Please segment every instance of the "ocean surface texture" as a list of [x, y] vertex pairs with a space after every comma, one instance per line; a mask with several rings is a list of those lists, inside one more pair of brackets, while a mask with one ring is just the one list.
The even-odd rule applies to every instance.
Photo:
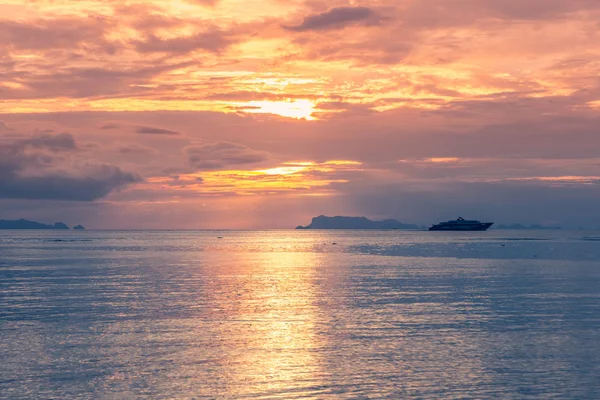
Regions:
[[0, 231], [0, 399], [243, 399], [350, 398], [357, 399], [402, 398], [600, 399], [600, 232], [568, 231], [493, 231], [473, 233], [374, 231], [197, 231], [141, 232], [117, 231]]

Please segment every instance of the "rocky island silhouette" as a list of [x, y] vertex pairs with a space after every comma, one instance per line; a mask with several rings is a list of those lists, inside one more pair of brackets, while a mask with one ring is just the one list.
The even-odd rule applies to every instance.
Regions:
[[[11, 230], [22, 230], [26, 229], [33, 230], [70, 230], [69, 226], [62, 222], [57, 222], [51, 225], [33, 221], [23, 219], [15, 220], [5, 220], [1, 219], [0, 222], [0, 229]], [[72, 229], [83, 230], [85, 229], [81, 224]]]
[[388, 219], [381, 221], [374, 221], [364, 217], [358, 217], [340, 216], [330, 217], [322, 215], [313, 218], [311, 224], [306, 226], [299, 226], [295, 229], [316, 229], [331, 230], [335, 229], [380, 230], [394, 229], [405, 230], [413, 230], [420, 229], [419, 226], [412, 224], [405, 224], [393, 219]]

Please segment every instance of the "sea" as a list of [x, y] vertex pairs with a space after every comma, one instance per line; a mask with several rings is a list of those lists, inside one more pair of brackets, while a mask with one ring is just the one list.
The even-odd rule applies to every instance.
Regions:
[[0, 231], [0, 399], [529, 399], [600, 399], [600, 231], [504, 231], [470, 232], [376, 231], [270, 231]]

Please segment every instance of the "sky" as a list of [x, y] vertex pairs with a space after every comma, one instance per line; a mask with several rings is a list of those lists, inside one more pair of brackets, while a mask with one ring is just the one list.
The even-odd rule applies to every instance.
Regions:
[[596, 0], [397, 0], [336, 1], [282, 0], [77, 0], [0, 0], [0, 219], [27, 218], [49, 223], [58, 221], [101, 229], [235, 229], [292, 228], [322, 214], [388, 218], [425, 225], [460, 216], [487, 221], [600, 228], [600, 2]]

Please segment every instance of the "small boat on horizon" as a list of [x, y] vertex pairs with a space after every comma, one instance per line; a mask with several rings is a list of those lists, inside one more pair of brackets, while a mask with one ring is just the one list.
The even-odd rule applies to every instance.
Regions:
[[466, 220], [462, 217], [458, 217], [458, 219], [440, 223], [432, 226], [429, 229], [429, 231], [485, 231], [495, 223], [491, 222], [483, 222], [476, 220]]

